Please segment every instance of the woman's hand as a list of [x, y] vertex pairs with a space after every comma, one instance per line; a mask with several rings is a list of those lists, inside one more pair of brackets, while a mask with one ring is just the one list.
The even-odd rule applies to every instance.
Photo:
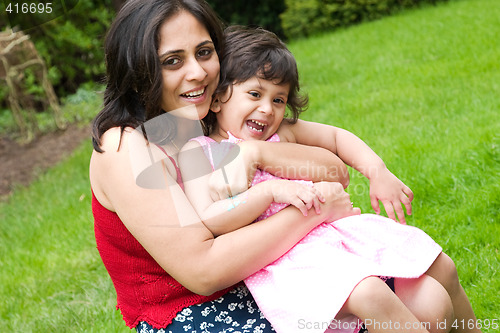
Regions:
[[370, 194], [371, 204], [376, 213], [380, 214], [379, 200], [382, 203], [386, 212], [388, 217], [396, 221], [395, 211], [401, 224], [406, 224], [405, 215], [401, 205], [405, 206], [407, 214], [411, 216], [412, 210], [411, 202], [413, 199], [413, 194], [412, 190], [390, 172], [386, 167], [377, 171], [377, 173], [370, 177]]
[[321, 193], [325, 200], [321, 207], [321, 213], [326, 215], [324, 222], [332, 222], [345, 217], [361, 214], [360, 208], [353, 207], [349, 194], [345, 192], [342, 185], [336, 182], [320, 182], [313, 185]]

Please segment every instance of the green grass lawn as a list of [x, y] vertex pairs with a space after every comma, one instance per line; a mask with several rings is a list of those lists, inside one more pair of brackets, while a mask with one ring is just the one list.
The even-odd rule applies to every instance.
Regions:
[[[304, 119], [327, 123], [348, 129], [364, 139], [385, 161], [389, 168], [414, 191], [413, 214], [408, 223], [420, 227], [438, 241], [457, 264], [460, 276], [480, 319], [500, 318], [500, 280], [498, 276], [500, 265], [500, 220], [498, 216], [500, 209], [500, 98], [500, 1], [479, 1], [457, 1], [406, 13], [341, 31], [294, 43], [290, 46], [298, 60], [303, 86], [310, 94], [310, 110], [304, 114]], [[371, 212], [367, 182], [357, 172], [351, 172], [352, 182], [348, 191], [365, 212]]]
[[[407, 223], [420, 227], [432, 236], [456, 262], [461, 280], [480, 319], [500, 319], [500, 252], [500, 222], [498, 216], [500, 209], [500, 123], [498, 119], [500, 107], [500, 1], [469, 0], [452, 2], [422, 9], [328, 34], [291, 43], [290, 47], [299, 63], [303, 88], [309, 92], [311, 104], [303, 118], [346, 128], [364, 139], [385, 161], [389, 168], [414, 190], [413, 215]], [[91, 151], [90, 141], [86, 141], [69, 159], [42, 175], [28, 188], [18, 188], [9, 201], [0, 205], [0, 327], [7, 332], [129, 332], [117, 311], [114, 289], [95, 248], [88, 176], [88, 163]], [[352, 170], [349, 192], [364, 212], [371, 212], [366, 181]], [[498, 332], [490, 327], [483, 332]]]

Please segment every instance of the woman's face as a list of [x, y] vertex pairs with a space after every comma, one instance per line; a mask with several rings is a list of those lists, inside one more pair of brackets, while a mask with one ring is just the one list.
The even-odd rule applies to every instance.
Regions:
[[167, 112], [195, 104], [199, 119], [203, 118], [208, 112], [213, 94], [218, 84], [220, 66], [219, 61], [214, 45], [206, 28], [192, 15], [184, 10], [161, 24], [159, 35], [160, 39], [158, 53], [161, 65], [163, 84], [161, 102], [161, 108]]

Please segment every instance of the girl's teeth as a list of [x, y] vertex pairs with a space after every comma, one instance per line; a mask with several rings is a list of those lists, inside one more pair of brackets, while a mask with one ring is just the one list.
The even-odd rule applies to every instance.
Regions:
[[[250, 127], [254, 130], [259, 132], [263, 132], [264, 127], [265, 129], [266, 124], [260, 122], [255, 120], [250, 120], [249, 123], [249, 127]], [[252, 125], [256, 125], [257, 126], [252, 126]]]

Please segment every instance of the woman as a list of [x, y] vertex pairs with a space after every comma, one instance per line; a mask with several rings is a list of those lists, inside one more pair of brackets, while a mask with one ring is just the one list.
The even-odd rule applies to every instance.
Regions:
[[[360, 213], [350, 203], [349, 197], [339, 184], [330, 184], [320, 213], [304, 217], [298, 209], [286, 209], [261, 223], [256, 223], [216, 238], [196, 217], [181, 189], [176, 164], [176, 141], [169, 138], [160, 150], [156, 145], [149, 145], [153, 154], [166, 154], [162, 161], [165, 180], [173, 186], [157, 189], [148, 189], [137, 185], [129, 152], [132, 148], [129, 143], [142, 139], [133, 129], [158, 116], [183, 107], [195, 106], [197, 119], [202, 119], [208, 112], [212, 95], [218, 83], [219, 65], [217, 53], [222, 48], [222, 28], [212, 10], [203, 1], [189, 0], [133, 0], [126, 3], [118, 14], [108, 33], [105, 49], [108, 80], [103, 109], [95, 119], [93, 127], [94, 150], [90, 163], [90, 178], [93, 195], [93, 208], [97, 247], [116, 289], [118, 305], [127, 325], [139, 329], [143, 327], [163, 328], [176, 333], [190, 323], [213, 333], [236, 327], [244, 330], [257, 327], [266, 332], [274, 331], [260, 314], [247, 291], [237, 285], [242, 279], [278, 258], [321, 222]], [[284, 177], [297, 178], [296, 174], [286, 174], [305, 164], [309, 165], [310, 173], [319, 176], [315, 180], [328, 176], [321, 170], [331, 170], [333, 165], [345, 171], [345, 167], [336, 156], [322, 149], [295, 145], [252, 142], [241, 146], [237, 160], [243, 164], [247, 179], [252, 179], [251, 169], [258, 167], [285, 172]], [[347, 183], [344, 172], [338, 172], [326, 180]], [[224, 176], [238, 178], [238, 168], [228, 165]], [[228, 314], [218, 309], [228, 310], [228, 304], [236, 304]]]

